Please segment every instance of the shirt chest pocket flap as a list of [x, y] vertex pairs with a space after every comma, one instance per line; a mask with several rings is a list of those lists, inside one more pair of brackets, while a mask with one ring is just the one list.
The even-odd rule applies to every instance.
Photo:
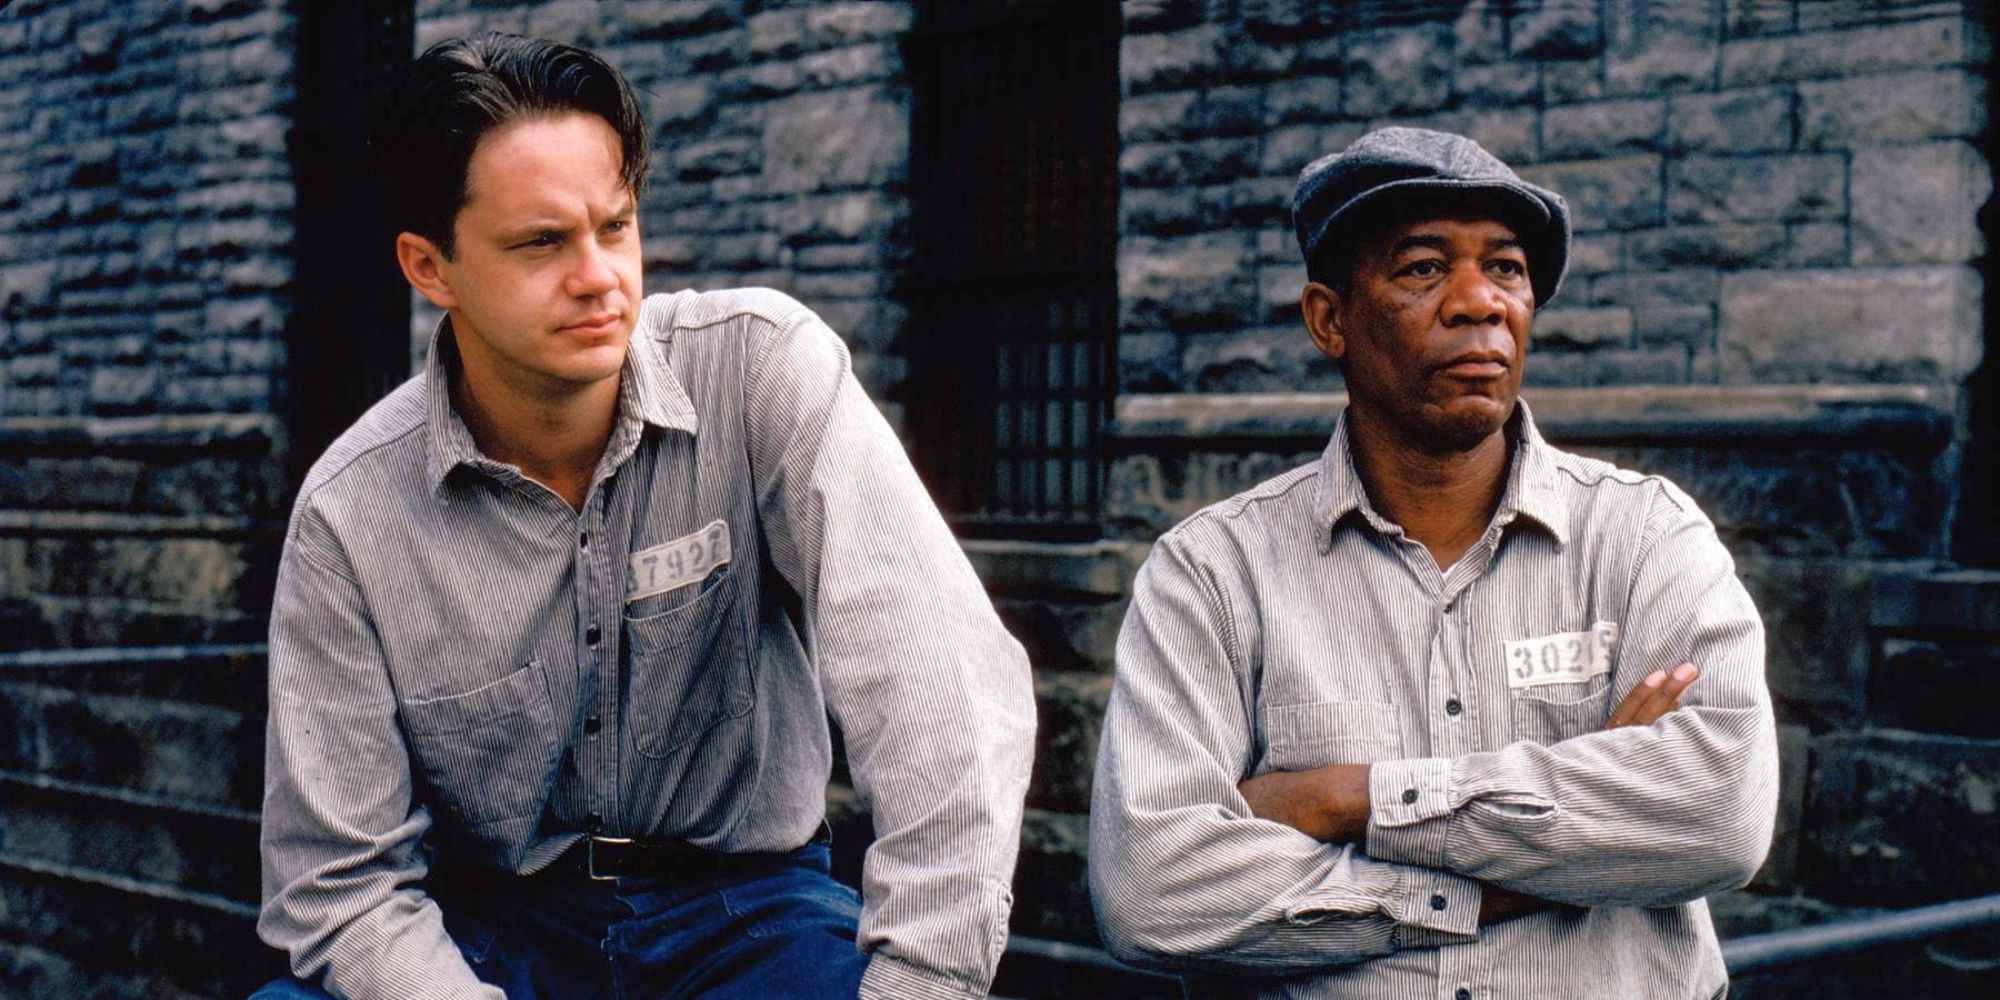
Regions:
[[502, 678], [464, 693], [404, 702], [401, 712], [414, 759], [437, 805], [472, 827], [533, 814], [542, 808], [542, 783], [556, 748], [552, 708], [541, 664], [532, 660]]
[[630, 611], [649, 610], [645, 601], [630, 605], [625, 621], [630, 667], [629, 725], [635, 746], [649, 757], [664, 757], [684, 747], [720, 721], [745, 715], [752, 707], [753, 693], [748, 654], [736, 614], [735, 583], [726, 567], [704, 581], [698, 594], [662, 611], [635, 616]]
[[1324, 701], [1271, 707], [1267, 714], [1267, 764], [1271, 770], [1295, 771], [1335, 764], [1360, 764], [1401, 757], [1401, 743], [1398, 718], [1394, 705], [1384, 702], [1350, 701]]

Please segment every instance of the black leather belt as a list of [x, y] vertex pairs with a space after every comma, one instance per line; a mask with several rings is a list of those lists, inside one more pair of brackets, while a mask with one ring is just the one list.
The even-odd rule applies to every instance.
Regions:
[[[794, 852], [724, 852], [700, 847], [683, 840], [638, 840], [627, 838], [590, 836], [569, 847], [546, 871], [551, 873], [580, 874], [592, 880], [606, 881], [622, 877], [637, 877], [692, 881], [752, 873], [791, 863]], [[805, 846], [827, 843], [829, 839], [825, 827]]]

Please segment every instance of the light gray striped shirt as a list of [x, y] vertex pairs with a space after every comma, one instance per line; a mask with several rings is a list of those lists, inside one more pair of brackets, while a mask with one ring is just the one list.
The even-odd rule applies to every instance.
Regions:
[[645, 301], [621, 378], [616, 426], [580, 513], [517, 469], [482, 456], [449, 401], [450, 335], [441, 328], [426, 371], [377, 404], [313, 466], [292, 515], [273, 610], [260, 934], [290, 954], [294, 971], [353, 999], [499, 996], [475, 981], [422, 888], [430, 841], [437, 864], [526, 873], [538, 870], [585, 833], [680, 839], [731, 852], [786, 851], [808, 842], [822, 821], [831, 761], [828, 710], [842, 729], [856, 787], [872, 810], [876, 839], [866, 856], [859, 944], [871, 954], [863, 996], [983, 996], [1003, 944], [1035, 723], [1029, 669], [882, 417], [853, 377], [844, 345], [809, 309], [775, 291], [657, 295]]
[[[1138, 964], [1189, 973], [1195, 994], [1317, 998], [1647, 998], [1708, 1000], [1727, 982], [1703, 895], [1746, 883], [1768, 851], [1778, 774], [1761, 623], [1708, 519], [1672, 484], [1548, 447], [1523, 403], [1510, 427], [1516, 446], [1502, 500], [1483, 538], [1448, 570], [1371, 507], [1351, 459], [1344, 416], [1321, 459], [1198, 513], [1160, 539], [1140, 573], [1117, 649], [1117, 675], [1098, 762], [1091, 830], [1091, 883], [1102, 931], [1116, 955]], [[1236, 785], [1256, 774], [1370, 762], [1372, 813], [1364, 844], [1330, 845], [1252, 814]], [[1676, 711], [1648, 726], [1600, 732], [1611, 707], [1650, 672], [1689, 660], [1704, 670]], [[1478, 927], [1482, 882], [1557, 901], [1565, 908]]]

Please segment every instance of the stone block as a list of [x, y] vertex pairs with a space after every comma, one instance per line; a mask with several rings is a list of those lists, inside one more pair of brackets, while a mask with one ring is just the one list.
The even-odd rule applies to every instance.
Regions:
[[1813, 0], [1798, 4], [1798, 28], [1802, 31], [1882, 23], [1935, 14], [1941, 10], [1959, 6], [1948, 0], [1941, 2], [1937, 0]]
[[1783, 261], [1788, 243], [1787, 228], [1782, 224], [1765, 223], [1744, 225], [1721, 224], [1700, 226], [1678, 226], [1636, 231], [1628, 236], [1629, 262], [1636, 267], [1708, 266], [1726, 268], [1760, 264], [1771, 266]]
[[1814, 741], [1814, 764], [1802, 860], [1807, 892], [1830, 901], [1905, 906], [2000, 892], [2000, 854], [1991, 849], [2000, 839], [2000, 741], [1886, 732], [1828, 734]]
[[787, 9], [781, 8], [751, 15], [747, 22], [750, 50], [756, 56], [766, 58], [784, 58], [795, 56], [805, 42], [805, 12], [796, 8]]
[[1659, 156], [1630, 156], [1610, 159], [1539, 164], [1519, 169], [1523, 178], [1562, 194], [1571, 207], [1573, 226], [1580, 231], [1641, 228], [1660, 224], [1662, 211], [1661, 162]]
[[705, 141], [695, 142], [673, 148], [671, 157], [676, 177], [685, 181], [706, 181], [722, 175], [738, 174], [756, 170], [762, 147], [758, 140], [744, 137], [726, 137]]
[[1665, 132], [1667, 102], [1661, 98], [1604, 101], [1544, 108], [1541, 118], [1541, 154], [1551, 159], [1581, 159], [1651, 151], [1661, 147]]
[[1601, 41], [1600, 24], [1596, 5], [1550, 3], [1533, 7], [1510, 18], [1509, 51], [1515, 58], [1543, 60], [1583, 59], [1596, 55]]
[[1224, 39], [1221, 27], [1210, 24], [1174, 32], [1126, 35], [1121, 42], [1120, 67], [1126, 91], [1134, 95], [1154, 91], [1198, 86], [1212, 77], [1219, 70]]
[[1120, 152], [1119, 167], [1123, 184], [1134, 187], [1173, 187], [1231, 181], [1256, 175], [1258, 168], [1257, 141], [1249, 138], [1225, 138], [1166, 143], [1148, 143], [1129, 145]]
[[1237, 494], [1265, 480], [1319, 458], [1317, 449], [1292, 453], [1240, 451], [1124, 455], [1113, 459], [1109, 473], [1105, 507], [1105, 526], [1113, 537], [1151, 540], [1202, 507]]
[[1849, 226], [1840, 222], [1802, 222], [1787, 225], [1789, 248], [1786, 260], [1787, 266], [1797, 268], [1840, 267], [1849, 263]]
[[1503, 61], [1506, 55], [1502, 47], [1506, 34], [1506, 10], [1503, 4], [1490, 0], [1468, 0], [1451, 26], [1454, 58], [1462, 66], [1476, 66]]
[[[1766, 676], [1780, 720], [1821, 730], [1850, 728], [1865, 717], [1871, 639], [1867, 627], [1867, 613], [1877, 566], [1862, 560], [1780, 558], [1745, 549], [1736, 553], [1738, 573], [1764, 620], [1768, 637]], [[1825, 520], [1823, 513], [1795, 509], [1814, 500], [1803, 492], [1777, 493], [1783, 504], [1778, 510], [1746, 510], [1744, 496], [1721, 497], [1708, 513], [1740, 530], [1764, 519], [1791, 517], [1802, 526]]]
[[1339, 142], [1334, 148], [1342, 148], [1366, 129], [1361, 123], [1339, 121], [1342, 104], [1342, 87], [1339, 77], [1323, 76], [1308, 76], [1294, 80], [1272, 83], [1267, 90], [1263, 111], [1266, 125], [1273, 126], [1301, 123], [1315, 123], [1325, 131], [1328, 143]]
[[1491, 63], [1461, 63], [1454, 66], [1452, 80], [1454, 94], [1468, 104], [1477, 105], [1521, 106], [1531, 104], [1540, 89], [1540, 81], [1532, 66], [1503, 61]]
[[1799, 143], [1814, 148], [1842, 148], [1877, 143], [1917, 142], [1930, 139], [1977, 136], [1986, 125], [1985, 83], [1972, 73], [1951, 69], [1799, 83]]
[[1195, 124], [1201, 95], [1193, 91], [1169, 91], [1132, 96], [1120, 102], [1119, 111], [1120, 139], [1125, 144], [1173, 140], [1198, 135]]
[[1095, 946], [1098, 942], [1088, 891], [1087, 878], [1088, 821], [1085, 816], [1029, 808], [1024, 816], [1020, 857], [1014, 881], [1010, 926], [1015, 933]]
[[1975, 569], [1943, 570], [1930, 569], [1880, 577], [1871, 606], [1871, 623], [1877, 627], [1904, 632], [1931, 633], [2000, 632], [2000, 573]]
[[2000, 738], [2000, 723], [1987, 708], [2000, 692], [2000, 632], [1959, 638], [1886, 638], [1881, 644], [1880, 661], [1870, 677], [1868, 701], [1869, 719], [1874, 724], [1917, 731], [1992, 739]]
[[699, 121], [709, 113], [715, 97], [714, 83], [706, 77], [697, 76], [690, 79], [659, 81], [639, 89], [637, 96], [646, 108], [649, 122], [657, 130]]
[[1723, 44], [1719, 82], [1724, 87], [1832, 77], [1850, 77], [1893, 70], [1979, 63], [1986, 49], [1969, 19], [1955, 16], [1835, 31], [1813, 32], [1733, 39]]
[[1190, 0], [1128, 0], [1120, 5], [1127, 34], [1161, 30], [1189, 25], [1199, 20], [1202, 13], [1200, 6]]
[[1224, 225], [1233, 229], [1263, 230], [1271, 226], [1290, 223], [1290, 201], [1295, 185], [1293, 178], [1281, 177], [1254, 177], [1228, 184], [1222, 218]]
[[1658, 94], [1666, 90], [1681, 91], [1712, 86], [1719, 62], [1720, 42], [1706, 10], [1689, 5], [1657, 4], [1649, 5], [1613, 5], [1607, 8], [1612, 24], [1612, 39], [1604, 56], [1606, 92], [1614, 94]]
[[763, 175], [761, 189], [772, 193], [789, 194], [848, 187], [877, 187], [900, 177], [907, 169], [909, 133], [906, 104], [865, 88], [799, 94], [771, 102], [763, 130]]
[[1724, 19], [1725, 34], [1729, 37], [1739, 37], [1788, 32], [1795, 28], [1797, 0], [1725, 0]]
[[1632, 341], [1632, 317], [1629, 309], [1615, 308], [1554, 308], [1536, 313], [1533, 324], [1532, 343], [1534, 350], [1582, 351], [1629, 346]]
[[1847, 210], [1846, 165], [1842, 156], [1825, 154], [1798, 154], [1739, 157], [1688, 157], [1670, 165], [1666, 200], [1670, 220], [1680, 223], [1710, 223], [1788, 221], [1842, 217]]
[[1573, 239], [1566, 273], [1571, 278], [1603, 274], [1619, 270], [1623, 267], [1625, 235], [1612, 232], [1596, 232], [1577, 235]]
[[[537, 4], [527, 11], [526, 34], [537, 37], [552, 38], [587, 47], [593, 47], [606, 40], [605, 31], [607, 19], [602, 10], [593, 0], [553, 0]], [[682, 5], [689, 8], [720, 7], [720, 3], [713, 0], [705, 2]]]
[[812, 54], [801, 59], [798, 64], [803, 81], [808, 86], [822, 88], [837, 87], [888, 79], [899, 74], [902, 68], [900, 57], [892, 44], [875, 42], [848, 46]]
[[1355, 118], [1424, 111], [1444, 106], [1451, 98], [1452, 53], [1450, 32], [1446, 25], [1429, 24], [1356, 32], [1347, 39], [1343, 84], [1345, 114]]
[[1793, 138], [1793, 95], [1789, 87], [1773, 86], [1676, 95], [1672, 98], [1668, 125], [1669, 145], [1674, 151], [1739, 155], [1745, 153], [1790, 149]]
[[1226, 184], [1198, 188], [1159, 187], [1155, 188], [1131, 187], [1121, 193], [1120, 212], [1126, 233], [1157, 236], [1177, 236], [1223, 229], [1228, 210], [1229, 188]]
[[1985, 241], [1976, 215], [1994, 187], [1990, 165], [1974, 146], [1959, 140], [1905, 147], [1872, 147], [1855, 150], [1850, 161], [1852, 261], [1857, 266], [1910, 263], [1955, 263], [1973, 260], [1985, 253]]
[[1234, 233], [1169, 239], [1137, 238], [1120, 241], [1118, 264], [1122, 328], [1129, 330], [1200, 330], [1241, 328], [1257, 314], [1257, 296], [1251, 277], [1252, 248], [1247, 239]]
[[1285, 392], [1324, 387], [1335, 364], [1318, 351], [1297, 319], [1295, 304], [1290, 323], [1235, 332], [1189, 336], [1183, 352], [1184, 382], [1197, 392]]
[[1779, 796], [1771, 849], [1764, 863], [1752, 879], [1749, 888], [1775, 892], [1790, 892], [1798, 887], [1800, 842], [1804, 834], [1805, 804], [1809, 770], [1811, 732], [1803, 725], [1780, 724], [1777, 729], [1779, 776]]
[[1106, 673], [1038, 672], [1035, 679], [1038, 724], [1034, 767], [1029, 786], [1028, 803], [1029, 807], [1083, 815], [1089, 811], [1091, 782], [1104, 715], [1113, 679]]
[[1118, 345], [1118, 389], [1120, 393], [1153, 392], [1170, 392], [1182, 389], [1182, 357], [1181, 338], [1174, 334], [1162, 332], [1121, 333]]
[[1715, 335], [1715, 307], [1707, 304], [1680, 306], [1655, 306], [1634, 308], [1632, 324], [1635, 343], [1642, 347], [1682, 346], [1694, 350], [1712, 349]]
[[1970, 268], [1932, 266], [1903, 268], [1800, 271], [1750, 271], [1724, 276], [1719, 338], [1723, 375], [1730, 380], [1793, 382], [1845, 377], [1874, 381], [1954, 382], [1967, 374], [1979, 358], [1981, 281]]
[[915, 5], [906, 3], [861, 2], [857, 0], [842, 0], [842, 2], [811, 4], [806, 9], [805, 34], [814, 46], [825, 48], [893, 38], [910, 29]]

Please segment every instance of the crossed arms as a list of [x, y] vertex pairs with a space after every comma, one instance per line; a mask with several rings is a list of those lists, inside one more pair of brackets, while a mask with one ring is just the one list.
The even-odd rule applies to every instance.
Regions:
[[[1481, 925], [1552, 905], [1644, 907], [1679, 904], [1748, 881], [1768, 849], [1776, 796], [1774, 726], [1763, 685], [1762, 627], [1706, 520], [1697, 515], [1662, 534], [1635, 579], [1610, 693], [1620, 707], [1605, 729], [1544, 746], [1526, 741], [1454, 757], [1416, 758], [1253, 778], [1261, 739], [1253, 727], [1258, 679], [1235, 642], [1242, 632], [1220, 581], [1241, 570], [1178, 531], [1162, 539], [1139, 576], [1118, 651], [1119, 671], [1101, 747], [1092, 809], [1091, 882], [1101, 928], [1112, 951], [1126, 961], [1158, 968], [1263, 976], [1311, 973], [1404, 949], [1478, 940]], [[1701, 683], [1644, 692], [1646, 678], [1687, 661], [1702, 664]]]

